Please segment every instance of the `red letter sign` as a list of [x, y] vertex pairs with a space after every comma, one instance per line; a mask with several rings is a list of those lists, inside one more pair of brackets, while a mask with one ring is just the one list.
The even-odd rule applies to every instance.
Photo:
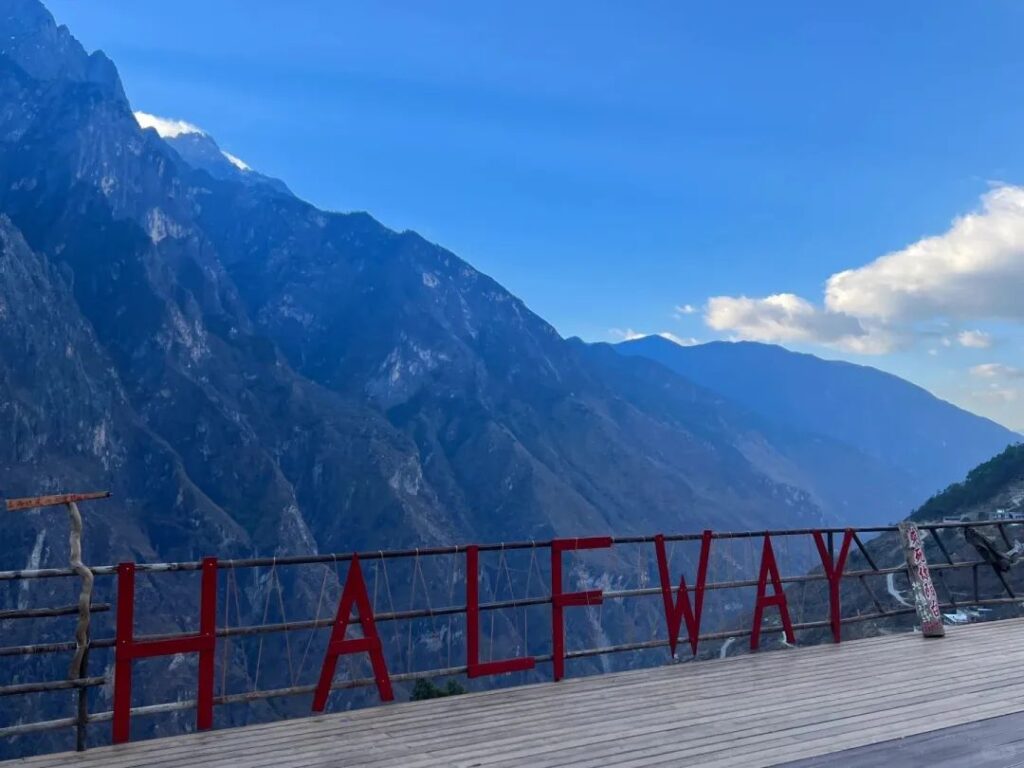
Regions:
[[696, 657], [698, 646], [706, 579], [712, 535], [712, 531], [706, 529], [703, 533], [696, 581], [693, 608], [691, 606], [684, 574], [680, 580], [677, 600], [673, 604], [664, 535], [659, 534], [655, 536], [655, 543], [665, 612], [669, 635], [670, 652], [675, 656], [681, 623], [684, 619], [692, 652]]
[[[764, 541], [761, 566], [758, 583], [750, 647], [752, 651], [756, 651], [759, 645], [763, 612], [765, 607], [776, 606], [779, 610], [786, 639], [791, 644], [796, 643], [790, 619], [786, 597], [782, 587], [781, 580], [769, 536], [765, 535]], [[766, 595], [767, 581], [770, 574], [772, 582], [773, 596]]]
[[132, 662], [136, 659], [198, 652], [197, 730], [211, 729], [213, 722], [214, 660], [216, 636], [217, 558], [205, 558], [202, 562], [202, 574], [200, 604], [200, 628], [197, 634], [184, 635], [158, 640], [135, 641], [134, 634], [135, 563], [118, 564], [118, 587], [115, 655], [115, 674], [112, 728], [113, 744], [123, 743], [129, 741], [132, 691]]
[[595, 590], [584, 592], [562, 593], [562, 552], [585, 549], [606, 548], [613, 546], [611, 537], [593, 537], [580, 539], [556, 539], [551, 542], [552, 613], [553, 651], [553, 674], [555, 682], [564, 678], [564, 626], [563, 611], [565, 607], [599, 605], [603, 602], [602, 590]]
[[469, 545], [466, 551], [467, 570], [466, 574], [467, 606], [467, 673], [470, 678], [533, 669], [536, 661], [531, 657], [524, 657], [479, 663], [479, 598], [478, 571], [479, 549], [477, 545]]
[[854, 536], [853, 529], [845, 529], [838, 560], [833, 564], [832, 554], [827, 548], [820, 531], [814, 531], [813, 533], [829, 588], [830, 622], [835, 643], [839, 643], [841, 639], [841, 615], [840, 588], [841, 576], [844, 570], [850, 547]]
[[[380, 639], [375, 626], [372, 609], [359, 563], [358, 554], [353, 555], [345, 586], [340, 601], [313, 702], [313, 711], [320, 712], [324, 710], [330, 690], [339, 656], [360, 653], [369, 654], [380, 697], [384, 701], [392, 701], [393, 694]], [[345, 640], [346, 631], [350, 622], [353, 605], [358, 609], [358, 619], [361, 625], [363, 637]]]

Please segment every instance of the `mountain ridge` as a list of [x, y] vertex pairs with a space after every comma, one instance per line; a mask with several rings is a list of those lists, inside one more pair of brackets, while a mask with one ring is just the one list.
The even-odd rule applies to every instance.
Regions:
[[651, 358], [764, 417], [810, 434], [820, 434], [847, 444], [858, 451], [901, 468], [914, 478], [914, 495], [925, 499], [1022, 436], [1016, 432], [940, 399], [922, 387], [881, 370], [844, 361], [833, 361], [771, 345], [748, 342], [719, 342], [683, 347], [656, 336], [617, 344], [619, 352]]

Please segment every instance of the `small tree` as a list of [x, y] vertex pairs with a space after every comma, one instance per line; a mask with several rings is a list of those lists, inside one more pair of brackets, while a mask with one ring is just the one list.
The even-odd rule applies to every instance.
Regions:
[[463, 686], [456, 679], [449, 679], [443, 688], [438, 686], [429, 680], [420, 678], [416, 681], [410, 696], [410, 701], [415, 701], [438, 698], [465, 693]]

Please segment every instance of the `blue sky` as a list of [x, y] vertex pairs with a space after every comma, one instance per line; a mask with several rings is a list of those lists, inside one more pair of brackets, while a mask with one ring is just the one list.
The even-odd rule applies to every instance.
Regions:
[[121, 0], [49, 0], [48, 7], [90, 49], [101, 48], [116, 61], [134, 108], [198, 124], [255, 169], [284, 179], [299, 195], [329, 210], [367, 210], [392, 228], [417, 230], [495, 277], [566, 335], [609, 341], [630, 333], [669, 332], [680, 339], [753, 338], [889, 369], [977, 412], [1024, 430], [1024, 312], [1014, 297], [1024, 283], [1024, 122], [1024, 4], [1008, 0], [977, 2], [517, 2], [391, 2], [223, 0], [125, 3]]

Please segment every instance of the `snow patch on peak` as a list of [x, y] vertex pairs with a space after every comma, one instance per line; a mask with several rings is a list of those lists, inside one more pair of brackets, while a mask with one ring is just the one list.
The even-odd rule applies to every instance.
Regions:
[[221, 149], [221, 154], [233, 165], [240, 170], [244, 172], [252, 171], [251, 167], [239, 158]]
[[134, 111], [134, 116], [140, 127], [144, 129], [149, 128], [155, 129], [161, 138], [174, 138], [184, 134], [191, 134], [206, 135], [205, 131], [193, 124], [186, 121], [160, 117], [141, 111]]

